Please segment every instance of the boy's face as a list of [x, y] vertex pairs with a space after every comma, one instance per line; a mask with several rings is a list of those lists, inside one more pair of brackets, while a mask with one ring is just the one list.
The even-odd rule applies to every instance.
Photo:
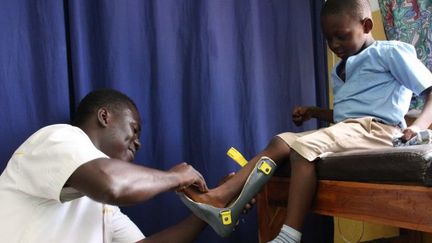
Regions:
[[356, 54], [361, 51], [367, 39], [367, 36], [369, 31], [365, 31], [364, 25], [364, 21], [356, 19], [347, 14], [336, 14], [332, 15], [326, 15], [321, 18], [321, 25], [323, 33], [327, 41], [329, 48], [340, 58], [344, 60], [351, 56]]
[[119, 159], [125, 161], [131, 162], [134, 160], [135, 154], [141, 145], [139, 141], [140, 134], [141, 128], [141, 121], [138, 112], [134, 109], [126, 108], [112, 114], [112, 118], [109, 125], [104, 141], [103, 152], [111, 158]]

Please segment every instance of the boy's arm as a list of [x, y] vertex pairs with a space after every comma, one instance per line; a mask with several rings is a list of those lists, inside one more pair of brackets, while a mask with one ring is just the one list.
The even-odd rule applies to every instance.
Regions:
[[416, 120], [409, 126], [403, 131], [404, 136], [402, 138], [408, 140], [415, 136], [418, 131], [428, 129], [432, 122], [432, 87], [427, 88], [422, 94], [425, 98], [425, 103], [423, 108], [420, 114]]
[[321, 107], [310, 107], [298, 106], [300, 107], [295, 107], [292, 113], [292, 118], [294, 123], [298, 126], [302, 125], [303, 123], [304, 122], [312, 118], [316, 118], [320, 120], [326, 121], [330, 123], [334, 123], [333, 116], [333, 110], [320, 108]]

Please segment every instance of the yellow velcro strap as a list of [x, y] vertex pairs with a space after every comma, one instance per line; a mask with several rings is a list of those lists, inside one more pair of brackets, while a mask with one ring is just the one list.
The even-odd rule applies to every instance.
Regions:
[[267, 175], [270, 174], [270, 173], [272, 169], [272, 168], [267, 162], [263, 161], [259, 167], [258, 169], [263, 172], [263, 173]]
[[231, 214], [231, 210], [224, 210], [226, 211], [221, 211], [220, 213], [223, 225], [230, 225], [232, 222]]
[[241, 166], [245, 166], [248, 162], [240, 152], [233, 147], [232, 147], [227, 151], [227, 155], [233, 159], [235, 161]]

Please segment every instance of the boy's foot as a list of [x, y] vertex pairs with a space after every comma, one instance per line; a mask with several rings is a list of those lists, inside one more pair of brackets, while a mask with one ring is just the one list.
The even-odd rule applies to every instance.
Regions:
[[276, 238], [269, 242], [267, 243], [299, 243], [301, 239], [301, 233], [293, 228], [290, 227], [284, 224], [279, 234]]
[[220, 208], [224, 207], [229, 203], [226, 203], [219, 199], [219, 198], [213, 195], [217, 193], [216, 192], [215, 189], [209, 189], [209, 191], [204, 193], [199, 191], [195, 187], [191, 186], [182, 191], [185, 195], [194, 201], [197, 202], [209, 205]]
[[206, 193], [201, 193], [191, 188], [183, 192], [178, 194], [183, 203], [197, 216], [206, 222], [221, 236], [226, 236], [230, 234], [234, 228], [236, 223], [244, 209], [244, 208], [259, 191], [264, 184], [270, 179], [276, 168], [276, 164], [268, 157], [262, 157], [251, 172], [248, 177], [244, 186], [240, 193], [233, 202], [228, 205], [220, 200], [215, 200], [215, 198], [221, 198], [217, 193], [221, 192], [226, 194], [225, 188], [219, 187]]

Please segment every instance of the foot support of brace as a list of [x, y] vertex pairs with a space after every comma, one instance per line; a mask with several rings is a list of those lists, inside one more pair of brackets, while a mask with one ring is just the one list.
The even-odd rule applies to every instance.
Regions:
[[216, 233], [222, 237], [226, 237], [233, 231], [238, 220], [246, 204], [259, 192], [262, 187], [272, 176], [276, 168], [276, 164], [269, 157], [261, 157], [250, 174], [241, 192], [235, 201], [234, 201], [228, 206], [224, 208], [219, 208], [206, 204], [193, 201], [183, 193], [178, 194], [182, 202], [197, 216], [209, 224], [216, 232]]

